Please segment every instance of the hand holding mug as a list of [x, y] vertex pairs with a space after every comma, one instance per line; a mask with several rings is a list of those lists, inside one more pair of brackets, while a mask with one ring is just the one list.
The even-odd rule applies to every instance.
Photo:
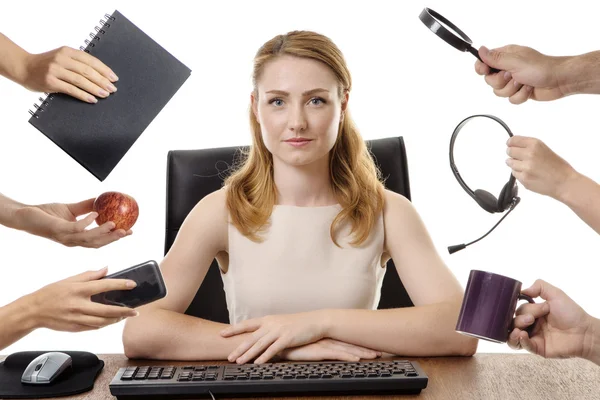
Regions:
[[[514, 328], [510, 335], [508, 343], [511, 348], [523, 348], [530, 352], [547, 358], [566, 357], [587, 357], [586, 350], [592, 340], [587, 338], [591, 333], [592, 318], [586, 312], [561, 290], [542, 280], [537, 280], [530, 288], [524, 289], [523, 293], [546, 300], [544, 303], [522, 305], [517, 311], [514, 321]], [[530, 327], [535, 318], [538, 322], [530, 334], [524, 330]]]

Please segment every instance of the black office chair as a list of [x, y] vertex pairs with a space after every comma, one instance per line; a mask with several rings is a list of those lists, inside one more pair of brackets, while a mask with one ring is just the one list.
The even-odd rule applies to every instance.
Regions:
[[[222, 187], [223, 180], [227, 177], [238, 153], [238, 146], [212, 149], [190, 150], [177, 150], [169, 151], [167, 165], [166, 231], [165, 240], [165, 254], [167, 253], [187, 215], [202, 198]], [[410, 188], [405, 147], [402, 136], [366, 141], [384, 178], [386, 188], [403, 195], [410, 200]], [[223, 285], [216, 259], [211, 265], [207, 274], [195, 297], [187, 309], [186, 314], [217, 322], [229, 323], [229, 317]], [[383, 282], [379, 307], [380, 309], [414, 306], [400, 279], [393, 262], [389, 260]]]

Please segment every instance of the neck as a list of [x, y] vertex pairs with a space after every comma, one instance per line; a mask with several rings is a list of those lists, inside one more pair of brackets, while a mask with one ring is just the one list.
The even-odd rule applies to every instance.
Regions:
[[276, 158], [273, 159], [274, 177], [274, 182], [277, 189], [277, 203], [281, 205], [290, 205], [306, 207], [331, 205], [337, 203], [331, 184], [329, 169], [329, 156], [327, 155], [318, 160], [309, 164], [301, 166], [294, 166], [287, 164]]

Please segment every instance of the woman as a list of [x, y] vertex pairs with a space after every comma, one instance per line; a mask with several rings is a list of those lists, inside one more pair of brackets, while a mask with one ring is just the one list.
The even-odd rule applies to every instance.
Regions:
[[[127, 321], [123, 337], [126, 356], [136, 358], [205, 360], [226, 359], [230, 361], [263, 363], [275, 356], [302, 360], [374, 358], [384, 352], [409, 356], [473, 355], [478, 341], [453, 332], [462, 298], [461, 287], [437, 254], [425, 228], [410, 202], [400, 195], [385, 190], [364, 143], [347, 112], [352, 80], [340, 50], [326, 37], [312, 32], [297, 31], [276, 37], [264, 44], [255, 56], [250, 116], [254, 144], [243, 166], [226, 181], [225, 187], [201, 200], [187, 217], [177, 238], [161, 266], [170, 293], [165, 299], [140, 309], [140, 317]], [[215, 256], [221, 268], [232, 326], [184, 315]], [[376, 310], [386, 261], [392, 257], [415, 308]]]

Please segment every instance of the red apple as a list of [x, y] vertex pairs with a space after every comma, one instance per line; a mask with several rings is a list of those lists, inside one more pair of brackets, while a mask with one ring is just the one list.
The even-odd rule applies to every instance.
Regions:
[[99, 214], [95, 221], [99, 226], [109, 221], [113, 221], [116, 225], [115, 229], [120, 229], [129, 230], [135, 223], [138, 217], [139, 213], [138, 205], [134, 198], [126, 194], [118, 192], [105, 192], [96, 198], [93, 205], [93, 210]]

